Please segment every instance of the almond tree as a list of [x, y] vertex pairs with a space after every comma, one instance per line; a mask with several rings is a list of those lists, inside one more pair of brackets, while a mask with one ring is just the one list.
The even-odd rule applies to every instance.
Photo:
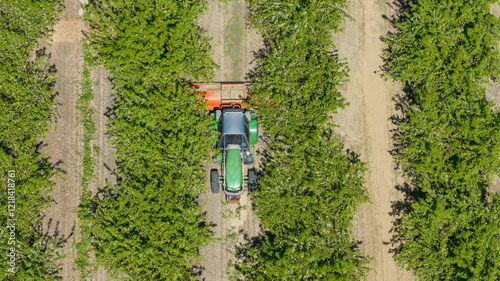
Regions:
[[[0, 195], [2, 214], [0, 218], [0, 250], [3, 254], [0, 266], [2, 280], [27, 280], [40, 279], [47, 280], [56, 278], [58, 270], [57, 243], [41, 231], [43, 212], [50, 205], [53, 183], [49, 178], [55, 174], [53, 167], [38, 151], [39, 142], [45, 136], [52, 118], [54, 102], [53, 98], [54, 94], [53, 85], [55, 81], [54, 75], [50, 72], [47, 57], [40, 51], [35, 59], [29, 57], [39, 47], [38, 41], [48, 38], [51, 29], [56, 22], [56, 17], [62, 7], [61, 1], [55, 0], [34, 1], [15, 0], [0, 2], [0, 59], [2, 63], [0, 69], [0, 105], [2, 109], [0, 116], [0, 164], [2, 188]], [[12, 274], [5, 255], [11, 252], [11, 248], [15, 249], [15, 266]], [[7, 219], [15, 219], [15, 229], [6, 227], [13, 222]], [[15, 234], [11, 241], [11, 233]]]
[[262, 172], [259, 178], [260, 189], [252, 195], [256, 214], [261, 218], [264, 234], [239, 247], [236, 256], [239, 260], [233, 265], [236, 277], [245, 280], [358, 280], [366, 277], [368, 260], [357, 248], [357, 242], [351, 235], [352, 219], [359, 205], [368, 201], [367, 193], [363, 186], [365, 168], [354, 153], [346, 153], [340, 139], [333, 136], [330, 114], [347, 105], [338, 90], [348, 77], [346, 64], [340, 61], [332, 51], [331, 33], [338, 30], [346, 14], [341, 10], [347, 6], [347, 1], [257, 1], [250, 1], [251, 22], [263, 35], [266, 48], [259, 53], [258, 65], [251, 76], [252, 92], [249, 103], [255, 111], [264, 130], [267, 146]]
[[108, 185], [94, 195], [85, 194], [79, 214], [90, 234], [91, 246], [99, 263], [115, 276], [125, 273], [130, 279], [165, 280], [188, 280], [193, 278], [193, 262], [200, 259], [199, 249], [213, 240], [201, 208], [195, 201], [205, 187], [205, 176], [202, 165], [206, 162], [211, 151], [211, 133], [209, 119], [205, 114], [202, 102], [190, 84], [189, 78], [208, 79], [213, 73], [214, 64], [206, 38], [196, 25], [196, 19], [206, 6], [205, 1], [111, 1], [90, 1], [86, 7], [86, 17], [90, 30], [87, 35], [88, 43], [99, 61], [108, 69], [113, 79], [115, 102], [112, 109], [113, 116], [108, 125], [112, 145], [116, 148], [118, 184], [114, 186]]
[[499, 255], [498, 194], [489, 193], [493, 177], [499, 174], [500, 138], [500, 115], [494, 105], [486, 100], [484, 86], [499, 74], [499, 56], [497, 48], [499, 36], [499, 19], [490, 13], [490, 4], [497, 1], [445, 1], [424, 0], [409, 2], [407, 9], [395, 22], [396, 31], [384, 39], [388, 46], [385, 51], [383, 68], [387, 76], [403, 83], [411, 101], [407, 106], [403, 106], [404, 114], [398, 122], [398, 128], [395, 132], [395, 157], [403, 171], [409, 178], [409, 184], [413, 190], [407, 198], [398, 223], [394, 239], [396, 253], [394, 257], [403, 266], [413, 270], [419, 280], [494, 280], [498, 277], [500, 268]]

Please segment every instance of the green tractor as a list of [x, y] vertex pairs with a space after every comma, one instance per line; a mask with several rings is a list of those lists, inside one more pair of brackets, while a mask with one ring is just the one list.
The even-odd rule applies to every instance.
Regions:
[[210, 173], [210, 183], [212, 193], [219, 193], [221, 185], [228, 203], [238, 203], [240, 199], [240, 195], [245, 192], [245, 187], [251, 192], [255, 190], [257, 183], [255, 169], [245, 168], [245, 166], [254, 166], [254, 151], [253, 147], [258, 141], [258, 134], [257, 117], [244, 107], [243, 102], [248, 96], [248, 85], [241, 83], [214, 83], [212, 84], [195, 84], [197, 91], [202, 92], [207, 102], [206, 107], [210, 112], [213, 130], [218, 132], [218, 138], [214, 138], [214, 144], [219, 151], [217, 155], [213, 157], [213, 164], [220, 164], [220, 169], [212, 169]]

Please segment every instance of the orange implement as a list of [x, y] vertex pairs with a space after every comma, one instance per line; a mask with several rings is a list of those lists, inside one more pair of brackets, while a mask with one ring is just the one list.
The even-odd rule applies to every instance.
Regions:
[[248, 88], [249, 84], [245, 83], [237, 82], [239, 83], [194, 83], [193, 85], [202, 95], [207, 101], [205, 107], [208, 110], [213, 110], [225, 108], [244, 108], [243, 103], [248, 97]]

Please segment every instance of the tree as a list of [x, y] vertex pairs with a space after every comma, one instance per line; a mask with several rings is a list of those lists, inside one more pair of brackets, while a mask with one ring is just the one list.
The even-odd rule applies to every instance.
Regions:
[[[38, 48], [38, 41], [49, 37], [51, 29], [56, 22], [56, 17], [62, 6], [61, 1], [55, 0], [34, 1], [14, 0], [0, 3], [0, 59], [2, 63], [0, 67], [0, 105], [2, 109], [0, 116], [0, 166], [2, 182], [2, 190], [0, 194], [3, 210], [0, 220], [0, 234], [1, 238], [0, 251], [5, 254], [15, 252], [15, 265], [12, 272], [12, 268], [5, 259], [0, 265], [2, 280], [54, 279], [59, 269], [56, 263], [58, 259], [58, 241], [48, 237], [41, 229], [43, 211], [50, 205], [50, 193], [54, 184], [49, 178], [56, 173], [51, 165], [38, 151], [39, 142], [45, 135], [51, 120], [53, 107], [53, 84], [55, 80], [43, 51], [38, 51], [35, 60], [29, 56]], [[6, 227], [12, 223], [9, 219], [15, 219], [15, 229]]]
[[384, 53], [384, 69], [387, 76], [407, 84], [412, 88], [425, 89], [429, 91], [456, 89], [457, 92], [465, 91], [470, 84], [486, 83], [491, 76], [498, 77], [500, 68], [497, 44], [500, 37], [500, 30], [499, 19], [490, 13], [490, 3], [497, 2], [488, 0], [472, 1], [465, 0], [453, 1], [417, 0], [419, 1], [408, 1], [409, 12], [401, 15], [395, 24], [396, 31], [383, 39], [388, 46]]
[[352, 221], [359, 205], [368, 201], [363, 178], [366, 168], [355, 154], [345, 154], [340, 139], [331, 137], [331, 131], [327, 131], [320, 136], [308, 139], [307, 143], [297, 144], [288, 153], [276, 152], [265, 161], [264, 172], [260, 179], [261, 189], [252, 195], [256, 213], [261, 219], [265, 236], [240, 248], [237, 257], [244, 258], [243, 262], [237, 263], [235, 267], [237, 273], [244, 275], [247, 280], [320, 280], [324, 279], [347, 280], [358, 280], [363, 278], [368, 270], [365, 266], [368, 262], [367, 258], [362, 256], [349, 230], [352, 226]]
[[499, 67], [499, 58], [496, 46], [499, 38], [498, 18], [489, 13], [491, 1], [443, 1], [423, 0], [409, 2], [407, 10], [395, 20], [396, 32], [388, 35], [384, 40], [388, 45], [384, 55], [384, 67], [385, 75], [402, 82], [411, 101], [398, 122], [398, 128], [394, 134], [395, 144], [394, 155], [402, 170], [408, 177], [414, 192], [406, 200], [394, 240], [397, 244], [395, 258], [402, 266], [413, 270], [419, 280], [495, 280], [499, 277], [498, 214], [498, 195], [488, 192], [493, 177], [499, 172], [499, 149], [500, 115], [491, 102], [486, 101], [484, 86], [491, 78], [497, 79]]
[[236, 277], [245, 280], [357, 280], [366, 277], [368, 259], [361, 254], [350, 232], [354, 215], [359, 205], [368, 201], [366, 191], [363, 187], [365, 168], [354, 153], [346, 153], [340, 139], [333, 137], [329, 115], [346, 106], [345, 100], [338, 91], [348, 76], [347, 66], [332, 52], [331, 33], [338, 30], [346, 14], [341, 9], [346, 7], [346, 1], [275, 1], [271, 4], [264, 1], [250, 1], [250, 21], [263, 35], [266, 48], [260, 52], [257, 68], [251, 75], [252, 86], [249, 104], [259, 117], [259, 122], [264, 129], [267, 147], [261, 175], [259, 179], [260, 189], [252, 195], [256, 214], [261, 218], [264, 234], [239, 247], [236, 254], [237, 260], [233, 265]]
[[205, 114], [202, 100], [192, 87], [189, 78], [209, 79], [215, 66], [212, 60], [208, 40], [196, 25], [196, 19], [206, 6], [206, 1], [104, 1], [89, 1], [85, 16], [90, 28], [87, 38], [90, 47], [97, 58], [109, 71], [113, 79], [115, 102], [112, 109], [113, 116], [108, 124], [112, 145], [116, 148], [118, 184], [114, 186], [108, 185], [94, 195], [87, 194], [82, 201], [79, 215], [90, 235], [90, 244], [96, 256], [97, 262], [116, 276], [125, 273], [130, 279], [169, 280], [193, 280], [193, 262], [200, 259], [199, 249], [213, 240], [201, 208], [195, 200], [205, 188], [205, 176], [202, 165], [207, 161], [212, 145], [210, 121]]

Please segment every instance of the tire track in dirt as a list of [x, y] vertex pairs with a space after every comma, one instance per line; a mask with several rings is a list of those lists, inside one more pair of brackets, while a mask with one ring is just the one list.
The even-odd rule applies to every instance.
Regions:
[[52, 46], [47, 46], [47, 51], [51, 56], [51, 63], [55, 65], [56, 71], [56, 79], [55, 90], [57, 94], [55, 99], [58, 104], [56, 108], [55, 120], [44, 141], [46, 145], [42, 149], [42, 153], [46, 154], [52, 163], [59, 163], [57, 167], [64, 171], [64, 180], [56, 177], [52, 179], [55, 183], [52, 195], [55, 204], [46, 212], [43, 224], [43, 231], [54, 237], [61, 237], [67, 239], [63, 245], [60, 253], [67, 255], [59, 263], [62, 269], [60, 275], [63, 280], [75, 280], [79, 274], [75, 269], [74, 260], [76, 256], [76, 250], [74, 246], [78, 238], [76, 227], [78, 222], [76, 212], [81, 192], [81, 180], [82, 170], [80, 160], [76, 153], [83, 150], [82, 135], [82, 128], [78, 123], [79, 113], [75, 107], [80, 91], [79, 83], [81, 76], [79, 71], [83, 62], [82, 58], [81, 33], [83, 22], [79, 16], [79, 6], [77, 2], [66, 0], [65, 5], [65, 10], [61, 13], [59, 21], [55, 27], [52, 39]]
[[[44, 230], [52, 234], [58, 233], [59, 237], [70, 237], [61, 250], [66, 256], [60, 263], [62, 269], [61, 280], [78, 280], [80, 275], [74, 262], [76, 257], [76, 244], [80, 239], [77, 214], [76, 213], [82, 191], [81, 182], [83, 170], [81, 160], [77, 153], [83, 151], [83, 130], [79, 111], [75, 108], [78, 97], [81, 92], [80, 83], [82, 78], [83, 60], [82, 55], [83, 51], [82, 42], [84, 26], [80, 1], [70, 0], [65, 0], [65, 10], [61, 13], [59, 23], [55, 26], [52, 41], [52, 46], [47, 47], [47, 51], [51, 54], [51, 61], [56, 67], [56, 82], [55, 89], [57, 96], [56, 120], [44, 140], [46, 145], [41, 151], [49, 156], [52, 163], [60, 162], [59, 168], [65, 171], [63, 175], [65, 179], [54, 178], [55, 186], [52, 195], [55, 205], [45, 213]], [[108, 108], [112, 105], [111, 85], [106, 72], [102, 69], [95, 69], [92, 73], [94, 99], [90, 105], [95, 109], [94, 118], [96, 132], [91, 143], [92, 147], [97, 146], [99, 151], [94, 158], [96, 164], [94, 173], [95, 177], [90, 184], [90, 190], [94, 193], [108, 181], [112, 184], [116, 184], [114, 150], [108, 143], [108, 137], [106, 127]], [[99, 281], [108, 280], [107, 273], [100, 267], [93, 279]]]
[[344, 31], [335, 37], [334, 41], [339, 51], [340, 58], [346, 58], [350, 69], [350, 80], [341, 92], [351, 105], [332, 118], [341, 126], [335, 130], [345, 137], [346, 145], [361, 154], [361, 158], [367, 163], [368, 173], [366, 177], [366, 184], [372, 203], [360, 206], [354, 226], [354, 236], [363, 243], [359, 246], [364, 255], [370, 255], [373, 259], [368, 266], [374, 270], [369, 273], [367, 280], [414, 280], [411, 273], [398, 267], [389, 251], [391, 247], [390, 240], [393, 234], [390, 233], [395, 218], [389, 215], [391, 211], [391, 202], [402, 196], [394, 187], [403, 180], [394, 169], [395, 165], [392, 156], [388, 153], [392, 148], [392, 140], [390, 131], [393, 127], [388, 118], [395, 112], [392, 97], [400, 90], [398, 86], [383, 80], [378, 72], [382, 63], [381, 56], [384, 45], [380, 38], [386, 34], [390, 27], [389, 23], [381, 17], [392, 12], [387, 2], [378, 0], [352, 1], [348, 12], [355, 20], [344, 23]]
[[[262, 40], [256, 32], [247, 29], [246, 17], [247, 9], [245, 0], [233, 0], [226, 4], [216, 1], [209, 1], [208, 9], [200, 19], [199, 23], [207, 35], [212, 38], [211, 44], [214, 50], [213, 59], [220, 69], [215, 72], [214, 81], [244, 81], [248, 72], [254, 67], [253, 51], [257, 51], [262, 45]], [[201, 249], [203, 270], [196, 280], [213, 281], [219, 281], [230, 280], [227, 271], [227, 262], [233, 258], [232, 252], [237, 244], [244, 242], [243, 236], [244, 232], [251, 237], [257, 235], [260, 231], [258, 218], [254, 214], [251, 205], [251, 201], [246, 191], [241, 197], [240, 204], [225, 204], [223, 192], [221, 191], [217, 194], [205, 193], [200, 196], [199, 204], [206, 204], [204, 210], [207, 216], [207, 220], [215, 224], [212, 229], [215, 233], [214, 237], [220, 240]], [[210, 170], [219, 166], [214, 164], [208, 164], [205, 169], [208, 180]], [[206, 190], [211, 190], [207, 181]]]
[[[94, 117], [94, 121], [96, 128], [96, 132], [90, 146], [98, 146], [98, 153], [95, 154], [95, 180], [89, 185], [91, 193], [95, 194], [99, 188], [105, 187], [108, 183], [112, 186], [117, 185], [116, 173], [116, 158], [114, 154], [115, 150], [109, 143], [109, 137], [106, 125], [109, 119], [109, 110], [113, 104], [112, 85], [107, 72], [101, 68], [97, 68], [91, 72], [92, 81], [94, 81], [93, 89], [94, 97], [94, 101], [90, 104], [95, 110]], [[106, 272], [103, 267], [99, 267], [92, 280], [99, 281], [104, 281], [109, 280]]]
[[232, 0], [227, 3], [222, 3], [216, 0], [208, 0], [208, 10], [200, 17], [199, 24], [204, 30], [206, 35], [212, 38], [210, 42], [214, 50], [213, 58], [215, 63], [221, 68], [215, 72], [214, 81], [245, 81], [247, 73], [255, 66], [254, 61], [253, 51], [257, 51], [263, 45], [261, 37], [253, 30], [247, 28], [247, 8], [245, 0]]

